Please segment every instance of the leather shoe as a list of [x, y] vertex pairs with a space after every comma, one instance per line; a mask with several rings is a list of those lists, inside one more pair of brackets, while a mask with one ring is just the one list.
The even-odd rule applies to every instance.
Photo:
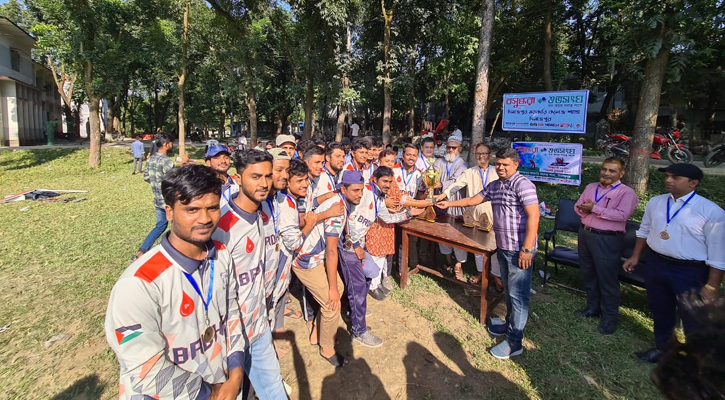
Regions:
[[596, 318], [600, 317], [600, 313], [599, 311], [595, 311], [587, 308], [588, 309], [576, 310], [574, 313], [575, 316], [589, 318]]
[[657, 363], [663, 354], [663, 351], [656, 348], [653, 348], [646, 351], [634, 352], [633, 356], [640, 361], [653, 364]]
[[369, 295], [376, 300], [381, 301], [385, 300], [387, 296], [386, 295], [381, 289], [379, 286], [378, 288], [369, 291]]
[[600, 334], [605, 335], [610, 335], [615, 333], [617, 327], [617, 323], [614, 321], [606, 321], [602, 320], [599, 325], [598, 330]]

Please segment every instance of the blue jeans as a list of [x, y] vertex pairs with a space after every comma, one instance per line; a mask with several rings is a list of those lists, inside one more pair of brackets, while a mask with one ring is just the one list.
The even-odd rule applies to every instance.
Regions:
[[532, 265], [527, 269], [522, 269], [518, 265], [519, 252], [497, 249], [497, 255], [500, 266], [502, 283], [503, 283], [507, 310], [506, 320], [507, 324], [507, 338], [512, 345], [520, 345], [523, 338], [523, 331], [528, 318], [531, 286], [534, 257], [532, 256]]
[[168, 223], [165, 210], [161, 208], [155, 208], [156, 218], [156, 224], [152, 231], [148, 235], [141, 246], [139, 251], [146, 253], [152, 247], [156, 241], [165, 231], [167, 227]]
[[284, 388], [278, 359], [274, 349], [272, 335], [270, 330], [266, 329], [264, 334], [249, 346], [245, 353], [244, 367], [245, 373], [248, 377], [257, 396], [261, 400], [286, 400], [287, 396]]

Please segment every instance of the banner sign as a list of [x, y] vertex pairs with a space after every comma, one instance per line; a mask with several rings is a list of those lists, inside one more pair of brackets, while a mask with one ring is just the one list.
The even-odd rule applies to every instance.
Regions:
[[589, 90], [583, 90], [571, 91], [503, 94], [503, 109], [502, 130], [509, 131], [544, 132], [578, 134], [586, 133], [587, 110]]
[[581, 186], [583, 144], [540, 142], [514, 142], [511, 147], [519, 152], [520, 164], [517, 170], [532, 181], [536, 181]]

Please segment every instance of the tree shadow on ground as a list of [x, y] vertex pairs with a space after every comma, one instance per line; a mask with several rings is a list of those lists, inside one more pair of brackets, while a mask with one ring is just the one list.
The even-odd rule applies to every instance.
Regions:
[[342, 368], [336, 368], [335, 373], [324, 378], [321, 393], [320, 400], [365, 400], [369, 399], [381, 400], [392, 399], [386, 391], [380, 378], [373, 374], [370, 366], [365, 359], [361, 358], [353, 359], [352, 337], [348, 332], [339, 327], [336, 335], [338, 343], [335, 349], [348, 360], [348, 364]]
[[72, 384], [71, 386], [51, 398], [50, 400], [89, 400], [101, 398], [102, 395], [106, 387], [106, 385], [100, 382], [97, 375], [89, 375]]
[[490, 399], [494, 398], [509, 399], [524, 399], [528, 398], [525, 392], [516, 384], [497, 372], [480, 370], [473, 366], [469, 360], [469, 356], [456, 338], [446, 332], [435, 332], [434, 340], [443, 354], [459, 368], [460, 372], [450, 368], [430, 351], [419, 343], [409, 342], [407, 346], [407, 353], [403, 360], [406, 370], [407, 385], [406, 394], [408, 399]]
[[[25, 169], [35, 167], [67, 156], [81, 150], [80, 148], [71, 148], [67, 149], [53, 149], [29, 151], [20, 159], [13, 157], [8, 157], [8, 159], [0, 162], [0, 171], [3, 170], [8, 171]], [[21, 147], [17, 150], [23, 150]]]

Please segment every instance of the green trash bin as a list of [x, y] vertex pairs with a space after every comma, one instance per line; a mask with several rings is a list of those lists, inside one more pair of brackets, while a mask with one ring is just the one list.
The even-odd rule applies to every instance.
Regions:
[[51, 122], [47, 122], [46, 125], [47, 145], [49, 146], [53, 146], [54, 144], [54, 128], [55, 124]]

